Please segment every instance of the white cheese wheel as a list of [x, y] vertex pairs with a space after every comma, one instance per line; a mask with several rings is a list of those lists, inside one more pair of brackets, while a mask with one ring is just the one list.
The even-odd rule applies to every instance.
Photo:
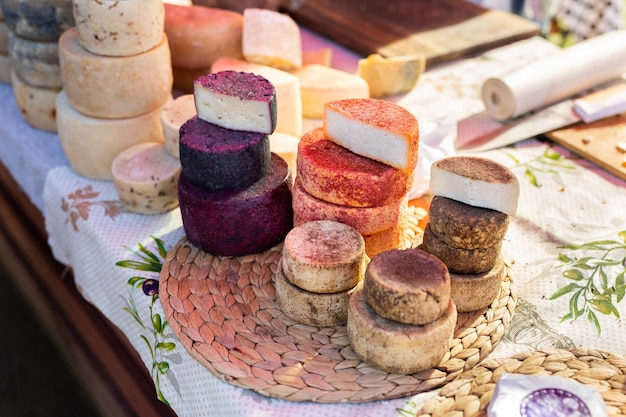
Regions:
[[292, 179], [295, 177], [297, 162], [298, 145], [300, 140], [299, 137], [280, 132], [275, 132], [269, 136], [270, 146], [270, 151], [279, 155], [287, 162], [290, 171], [292, 175]]
[[131, 118], [121, 119], [103, 119], [90, 117], [76, 111], [71, 105], [65, 92], [61, 90], [56, 99], [57, 126], [59, 138], [65, 154], [71, 166], [76, 173], [85, 177], [103, 180], [112, 180], [111, 164], [119, 153], [130, 146], [144, 142], [162, 142], [162, 133], [160, 120], [161, 108], [148, 113]]
[[171, 97], [173, 81], [168, 43], [165, 34], [158, 46], [144, 53], [127, 57], [106, 57], [90, 53], [80, 45], [75, 27], [64, 33], [59, 40], [59, 54], [63, 87], [73, 107], [81, 113], [98, 118], [128, 118], [151, 112], [164, 106]]
[[320, 220], [305, 223], [292, 229], [286, 236], [282, 252], [282, 266], [284, 274], [291, 283], [304, 290], [317, 293], [334, 293], [343, 291], [353, 288], [363, 279], [366, 266], [365, 246], [363, 238], [355, 229], [345, 224], [329, 220]]
[[299, 79], [302, 99], [302, 111], [303, 117], [308, 118], [321, 119], [324, 114], [324, 106], [326, 102], [351, 98], [370, 98], [369, 86], [364, 79], [357, 75], [319, 64], [314, 64], [306, 66], [299, 70], [293, 71], [293, 74]]
[[43, 41], [56, 41], [63, 32], [74, 26], [73, 9], [72, 0], [2, 0], [1, 4], [4, 20], [10, 29], [18, 35], [32, 40]]
[[380, 98], [408, 92], [415, 86], [420, 76], [424, 72], [426, 60], [425, 55], [412, 55], [392, 57], [384, 57], [379, 54], [372, 54], [367, 57], [359, 60], [358, 63], [357, 75], [361, 77], [368, 83], [371, 97], [376, 98]]
[[12, 61], [8, 55], [0, 54], [0, 82], [2, 83], [11, 84]]
[[161, 123], [163, 134], [163, 141], [169, 153], [176, 158], [180, 158], [180, 131], [180, 127], [187, 121], [196, 115], [195, 103], [193, 94], [186, 94], [169, 101], [162, 109], [161, 118]]
[[120, 153], [114, 160], [111, 167], [115, 186], [121, 202], [128, 211], [141, 214], [157, 214], [166, 212], [178, 206], [178, 178], [181, 171], [180, 162], [167, 152], [163, 143], [153, 142], [146, 142], [131, 146]]
[[60, 71], [58, 46], [58, 42], [54, 41], [35, 41], [21, 37], [10, 31], [9, 36], [9, 55], [12, 60], [12, 65], [14, 70], [19, 78], [29, 85], [37, 87], [58, 89], [62, 88], [62, 81]]
[[57, 132], [56, 115], [56, 107], [55, 102], [59, 89], [42, 88], [29, 85], [24, 82], [16, 75], [15, 71], [11, 71], [11, 82], [15, 99], [18, 106], [23, 117], [28, 124], [34, 128], [50, 132]]
[[456, 325], [457, 313], [454, 303], [451, 299], [446, 310], [440, 318], [431, 323], [420, 326], [395, 322], [378, 315], [367, 303], [362, 288], [352, 294], [350, 298], [346, 330], [351, 347], [359, 358], [374, 367], [387, 373], [409, 374], [422, 371], [436, 367], [441, 361], [446, 353]]
[[163, 37], [164, 23], [164, 8], [162, 0], [98, 0], [73, 0], [75, 24], [77, 29], [78, 37], [82, 47], [94, 54], [109, 56], [127, 56], [139, 54], [154, 48], [161, 43]]
[[485, 272], [477, 274], [462, 274], [450, 273], [450, 295], [455, 303], [459, 313], [471, 312], [483, 309], [491, 305], [494, 300], [497, 296], [500, 290], [502, 281], [506, 273], [506, 267], [501, 254], [492, 269]]
[[9, 30], [7, 25], [5, 21], [0, 20], [0, 54], [8, 54], [8, 38]]
[[257, 8], [248, 8], [243, 11], [243, 30], [242, 41], [243, 55], [247, 61], [265, 65], [285, 70], [292, 70], [302, 67], [302, 43], [300, 29], [296, 23], [289, 15], [272, 10]]

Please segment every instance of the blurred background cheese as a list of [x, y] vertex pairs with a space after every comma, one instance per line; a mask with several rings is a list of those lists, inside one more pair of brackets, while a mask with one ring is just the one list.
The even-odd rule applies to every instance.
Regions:
[[37, 87], [61, 89], [62, 85], [60, 70], [58, 46], [58, 41], [35, 41], [18, 36], [13, 32], [9, 32], [8, 39], [9, 56], [11, 57], [13, 67], [18, 77], [25, 83]]
[[4, 55], [8, 54], [8, 35], [9, 31], [8, 27], [2, 17], [0, 17], [0, 54]]
[[36, 87], [25, 83], [16, 75], [15, 71], [11, 71], [11, 80], [14, 96], [21, 113], [27, 123], [37, 129], [52, 132], [57, 132], [56, 119], [56, 107], [55, 102], [59, 89]]
[[247, 8], [262, 8], [274, 10], [277, 10], [281, 4], [281, 0], [194, 0], [194, 4], [231, 10], [241, 12]]
[[372, 54], [367, 57], [359, 60], [358, 63], [357, 75], [365, 79], [369, 86], [370, 92], [370, 96], [374, 98], [380, 98], [408, 92], [415, 86], [420, 76], [424, 72], [426, 61], [425, 56], [421, 55], [402, 56], [392, 57], [383, 57], [379, 54]]
[[195, 103], [193, 94], [185, 94], [169, 101], [163, 108], [161, 115], [161, 123], [163, 134], [163, 141], [169, 153], [176, 158], [179, 158], [180, 152], [180, 127], [187, 121], [196, 115]]
[[9, 30], [6, 24], [3, 19], [0, 6], [0, 83], [11, 84], [11, 59], [8, 54], [8, 34]]
[[12, 64], [11, 60], [9, 56], [0, 54], [0, 82], [8, 84], [11, 84], [11, 80]]
[[279, 155], [286, 161], [293, 179], [296, 174], [296, 169], [298, 146], [300, 139], [299, 137], [285, 133], [275, 131], [273, 134], [269, 135], [270, 147], [270, 151]]
[[10, 30], [18, 35], [28, 39], [39, 41], [56, 41], [64, 31], [74, 27], [75, 23], [73, 13], [73, 9], [72, 0], [1, 0], [0, 5], [4, 20]]

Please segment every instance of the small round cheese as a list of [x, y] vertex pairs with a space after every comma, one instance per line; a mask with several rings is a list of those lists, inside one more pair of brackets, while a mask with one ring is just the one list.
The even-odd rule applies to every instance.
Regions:
[[79, 40], [83, 48], [94, 54], [108, 56], [129, 56], [139, 54], [154, 48], [161, 43], [163, 37], [164, 23], [164, 8], [162, 0], [127, 0], [123, 1], [115, 0], [73, 0], [74, 16]]
[[56, 113], [56, 98], [60, 90], [58, 89], [36, 87], [27, 84], [16, 75], [15, 71], [11, 71], [11, 82], [13, 89], [14, 97], [24, 119], [31, 127], [50, 132], [57, 132]]
[[35, 41], [21, 37], [10, 31], [9, 36], [9, 56], [11, 57], [13, 68], [19, 78], [29, 85], [36, 87], [58, 89], [62, 89], [62, 81], [60, 71], [58, 44], [56, 41]]
[[18, 35], [28, 39], [39, 41], [56, 41], [60, 37], [62, 33], [71, 28], [75, 25], [74, 21], [72, 0], [2, 0], [2, 8], [3, 18], [9, 29]]
[[485, 272], [477, 274], [462, 274], [450, 273], [450, 296], [455, 302], [458, 313], [473, 312], [488, 307], [494, 300], [497, 296], [500, 290], [502, 281], [506, 273], [506, 268], [501, 255], [497, 259], [493, 268]]
[[161, 122], [163, 133], [163, 138], [166, 148], [174, 157], [179, 158], [180, 150], [179, 151], [180, 127], [187, 121], [196, 116], [196, 112], [194, 98], [192, 94], [185, 94], [171, 100], [163, 107], [161, 115]]

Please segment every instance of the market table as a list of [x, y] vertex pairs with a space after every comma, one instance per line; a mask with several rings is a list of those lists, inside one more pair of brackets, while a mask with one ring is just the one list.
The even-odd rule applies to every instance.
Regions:
[[[267, 374], [284, 389], [275, 390], [243, 388], [232, 383], [242, 368], [205, 366], [191, 351], [180, 326], [166, 324], [167, 313], [158, 289], [159, 267], [172, 264], [171, 250], [178, 250], [184, 234], [178, 209], [161, 215], [145, 216], [124, 211], [112, 183], [77, 176], [68, 165], [56, 135], [36, 131], [24, 123], [13, 100], [10, 86], [0, 85], [0, 155], [3, 165], [43, 216], [49, 244], [56, 261], [71, 268], [78, 293], [107, 319], [140, 359], [152, 384], [154, 397], [169, 405], [177, 417], [226, 416], [373, 416], [414, 415], [424, 403], [430, 404], [439, 387], [472, 370], [481, 360], [504, 360], [549, 349], [579, 357], [577, 367], [608, 363], [598, 351], [623, 356], [626, 352], [626, 337], [620, 317], [624, 314], [626, 235], [626, 182], [541, 137], [530, 137], [513, 145], [479, 153], [505, 164], [519, 177], [521, 189], [519, 211], [511, 222], [502, 248], [509, 267], [509, 283], [492, 306], [469, 322], [443, 365], [430, 373], [405, 377], [379, 374], [361, 364], [351, 364], [368, 381], [311, 381], [304, 378], [286, 379]], [[457, 122], [482, 110], [477, 88], [485, 78], [515, 59], [541, 53], [544, 40], [534, 39], [430, 70], [421, 77], [415, 90], [398, 101], [418, 116], [424, 141], [422, 164], [453, 152], [449, 142], [457, 135]], [[336, 401], [309, 400], [295, 401], [299, 390], [321, 389], [330, 392], [355, 388], [363, 394]], [[304, 337], [316, 336], [323, 352], [332, 343], [341, 343], [341, 329], [333, 329], [328, 340], [319, 337], [326, 330], [298, 329]], [[143, 415], [167, 415], [170, 411], [148, 402]], [[220, 338], [211, 340], [220, 350], [246, 352], [241, 346], [220, 345]], [[413, 388], [394, 399], [394, 388], [413, 383]], [[624, 374], [624, 363], [606, 365], [616, 374]], [[546, 372], [539, 361], [529, 372]], [[144, 263], [157, 267], [155, 271], [141, 270]], [[428, 170], [418, 171], [425, 185]], [[140, 402], [147, 392], [133, 391]], [[129, 371], [121, 365], [111, 373]], [[320, 355], [312, 351], [310, 360]]]

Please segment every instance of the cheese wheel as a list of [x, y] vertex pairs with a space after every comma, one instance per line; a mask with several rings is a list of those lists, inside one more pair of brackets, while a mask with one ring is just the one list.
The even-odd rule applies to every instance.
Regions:
[[380, 98], [405, 93], [413, 89], [425, 68], [426, 60], [425, 55], [413, 55], [384, 57], [379, 54], [372, 54], [358, 61], [357, 75], [364, 79], [367, 83], [369, 87], [370, 96], [374, 98]]
[[441, 240], [451, 246], [466, 249], [487, 248], [495, 245], [503, 239], [507, 231], [510, 217], [506, 214], [495, 210], [473, 206], [441, 196], [434, 196], [431, 202], [429, 210], [429, 224], [432, 232]]
[[345, 224], [329, 220], [319, 220], [305, 223], [292, 229], [286, 236], [283, 247], [281, 264], [285, 275], [290, 283], [306, 291], [317, 293], [335, 293], [351, 289], [363, 279], [366, 267], [365, 244], [362, 236], [353, 228]]
[[162, 42], [164, 27], [164, 8], [162, 0], [101, 0], [97, 1], [89, 0], [73, 0], [75, 24], [80, 42], [83, 48], [94, 54], [109, 56], [129, 56], [139, 54], [152, 49]]
[[323, 128], [319, 127], [309, 131], [302, 136], [298, 145], [297, 162], [297, 176], [303, 189], [315, 197], [334, 204], [357, 207], [372, 207], [388, 204], [401, 198], [410, 190], [413, 177], [402, 171], [390, 166], [356, 154], [341, 146], [325, 138]]
[[101, 180], [113, 180], [111, 166], [116, 156], [122, 151], [130, 146], [144, 142], [163, 142], [163, 137], [160, 121], [161, 109], [157, 109], [149, 113], [131, 118], [121, 119], [103, 119], [87, 116], [75, 110], [72, 106], [65, 91], [61, 91], [56, 98], [56, 110], [58, 135], [65, 154], [72, 168], [77, 174], [90, 178]]
[[161, 114], [161, 123], [163, 134], [163, 140], [167, 150], [174, 157], [179, 158], [180, 152], [179, 146], [180, 132], [180, 127], [186, 122], [196, 115], [195, 104], [193, 94], [186, 94], [169, 101], [163, 108]]
[[451, 273], [464, 274], [477, 274], [487, 271], [493, 267], [500, 253], [502, 241], [490, 247], [471, 249], [464, 249], [451, 246], [439, 239], [432, 231], [428, 223], [424, 229], [423, 240], [419, 247], [421, 249], [440, 258], [446, 265]]
[[60, 90], [56, 89], [36, 87], [27, 84], [16, 75], [15, 71], [11, 71], [11, 81], [14, 97], [24, 119], [31, 127], [50, 132], [57, 132], [55, 100]]
[[519, 183], [517, 178], [509, 168], [497, 162], [484, 157], [470, 156], [451, 156], [436, 161], [431, 165], [430, 192], [434, 195], [438, 195], [462, 202], [469, 205], [486, 208], [502, 212], [510, 216], [516, 216], [519, 194]]
[[364, 79], [357, 75], [323, 65], [317, 64], [311, 64], [292, 72], [299, 80], [302, 99], [302, 113], [303, 117], [308, 118], [321, 119], [324, 115], [324, 107], [326, 102], [350, 98], [370, 98], [369, 86]]
[[463, 313], [477, 311], [485, 308], [492, 304], [500, 290], [502, 281], [506, 273], [506, 267], [501, 254], [491, 269], [482, 273], [476, 274], [462, 274], [450, 273], [450, 297], [454, 300], [458, 313]]
[[358, 154], [381, 162], [402, 170], [411, 175], [417, 164], [419, 140], [419, 128], [417, 119], [409, 111], [390, 101], [374, 99], [346, 99], [326, 103], [324, 117], [324, 128], [325, 136], [330, 140]]
[[227, 70], [249, 72], [264, 77], [275, 87], [276, 93], [276, 98], [277, 118], [275, 131], [280, 132], [299, 137], [302, 133], [302, 102], [299, 82], [298, 78], [288, 72], [264, 65], [251, 63], [241, 60], [228, 57], [223, 57], [214, 62], [211, 68], [211, 72], [215, 73]]
[[292, 70], [302, 67], [302, 43], [300, 29], [296, 23], [289, 15], [273, 10], [257, 8], [248, 8], [243, 11], [242, 49], [244, 58], [248, 61], [285, 70]]
[[311, 326], [322, 327], [329, 327], [343, 325], [347, 322], [349, 299], [353, 291], [353, 289], [332, 293], [319, 293], [306, 291], [293, 284], [288, 280], [279, 264], [274, 281], [276, 293], [276, 302], [279, 309], [288, 317], [297, 322]]
[[182, 125], [180, 129], [180, 161], [187, 180], [197, 186], [212, 190], [230, 189], [250, 186], [266, 174], [270, 164], [270, 148], [268, 135], [261, 133], [226, 129], [200, 119], [199, 117], [193, 117]]
[[12, 62], [11, 58], [7, 55], [0, 54], [0, 83], [11, 84]]
[[450, 300], [450, 277], [446, 265], [438, 258], [424, 251], [417, 249], [406, 249], [402, 250], [388, 250], [373, 257], [366, 270], [363, 285], [363, 294], [369, 306], [379, 315], [393, 321], [406, 324], [423, 325], [434, 321], [440, 317], [448, 307]]
[[362, 289], [357, 289], [350, 298], [346, 330], [350, 345], [357, 356], [366, 363], [384, 372], [402, 374], [410, 374], [434, 368], [439, 364], [448, 350], [449, 344], [453, 336], [456, 324], [457, 312], [454, 303], [451, 299], [446, 310], [440, 318], [431, 323], [421, 326], [399, 323], [385, 318], [377, 314], [367, 303]]
[[242, 58], [242, 36], [243, 18], [241, 13], [198, 5], [188, 6], [183, 6], [171, 4], [164, 4], [165, 12], [164, 30], [167, 35], [171, 49], [172, 61], [172, 66], [193, 69], [210, 68], [214, 61], [223, 56], [228, 56], [236, 58]]
[[130, 212], [147, 215], [164, 213], [178, 207], [178, 179], [181, 170], [179, 161], [168, 153], [163, 143], [155, 142], [146, 142], [130, 146], [115, 157], [111, 168], [115, 187], [122, 204]]
[[326, 66], [330, 67], [332, 63], [332, 48], [322, 48], [324, 49], [306, 50], [302, 50], [302, 63], [303, 67], [308, 65], [317, 64]]
[[370, 207], [356, 207], [337, 205], [314, 197], [304, 190], [297, 176], [294, 181], [293, 194], [294, 223], [296, 226], [314, 220], [334, 220], [348, 225], [354, 228], [363, 235], [370, 235], [391, 228], [399, 221], [400, 213], [407, 204], [408, 200], [406, 196], [385, 205]]
[[209, 74], [211, 71], [211, 67], [203, 67], [194, 69], [184, 68], [185, 67], [172, 66], [172, 70], [174, 79], [173, 83], [174, 87], [184, 93], [193, 93], [194, 88], [193, 84], [196, 79], [202, 76]]
[[293, 212], [291, 204], [291, 183], [287, 163], [277, 155], [273, 153], [268, 173], [250, 187], [240, 189], [211, 191], [194, 185], [186, 179], [184, 170], [179, 179], [179, 202], [184, 229], [189, 242], [207, 253], [224, 256], [242, 256], [262, 252], [282, 242], [293, 225]]
[[3, 0], [0, 3], [4, 20], [10, 30], [19, 36], [29, 39], [39, 41], [56, 41], [60, 37], [62, 33], [71, 28], [75, 25], [74, 21], [72, 0]]
[[388, 250], [397, 249], [406, 249], [406, 239], [407, 227], [401, 222], [397, 222], [399, 223], [383, 231], [368, 235], [363, 235], [367, 257], [372, 258], [380, 253]]
[[270, 146], [270, 151], [279, 155], [287, 162], [292, 176], [296, 173], [297, 153], [299, 141], [298, 137], [288, 134], [280, 132], [275, 132], [269, 136]]
[[63, 87], [73, 107], [81, 113], [98, 118], [128, 118], [151, 112], [158, 108], [161, 109], [171, 97], [172, 83], [172, 72], [170, 64], [170, 55], [167, 39], [164, 35], [161, 42], [157, 47], [144, 53], [127, 57], [106, 57], [93, 54], [80, 47], [76, 27], [65, 32], [59, 40], [59, 55]]
[[8, 54], [8, 41], [9, 31], [8, 27], [6, 23], [0, 19], [0, 54], [4, 55]]
[[9, 35], [9, 56], [11, 57], [13, 68], [19, 78], [29, 85], [36, 87], [58, 89], [62, 89], [62, 81], [60, 71], [58, 43], [55, 41], [35, 41], [24, 38], [10, 32]]

